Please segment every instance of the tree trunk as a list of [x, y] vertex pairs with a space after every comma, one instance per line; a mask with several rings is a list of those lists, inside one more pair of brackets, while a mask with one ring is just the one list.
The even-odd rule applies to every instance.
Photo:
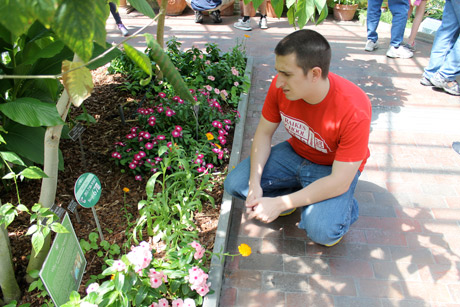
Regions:
[[165, 18], [166, 10], [168, 2], [167, 0], [162, 0], [161, 2], [160, 11], [160, 15], [158, 19], [157, 26], [157, 41], [159, 45], [163, 48], [164, 48], [164, 32]]
[[[57, 187], [59, 157], [58, 153], [60, 138], [63, 126], [61, 124], [60, 126], [48, 127], [45, 134], [44, 145], [44, 172], [47, 174], [48, 178], [43, 178], [41, 188], [39, 203], [44, 207], [51, 208], [55, 200]], [[27, 269], [26, 281], [30, 283], [34, 280], [28, 273], [34, 270], [40, 270], [43, 263], [49, 251], [51, 242], [50, 235], [45, 237], [44, 245], [38, 254], [32, 248], [31, 257]], [[68, 93], [64, 90], [56, 106], [59, 113], [63, 121], [65, 121], [71, 104]]]
[[19, 301], [21, 296], [21, 292], [15, 277], [11, 255], [9, 240], [7, 232], [3, 224], [0, 227], [0, 287], [3, 294], [3, 302], [2, 304], [11, 302], [11, 301], [15, 300]]

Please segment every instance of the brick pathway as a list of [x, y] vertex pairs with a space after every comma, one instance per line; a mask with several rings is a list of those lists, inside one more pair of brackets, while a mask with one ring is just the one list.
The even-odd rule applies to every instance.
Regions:
[[[300, 214], [283, 217], [270, 224], [247, 220], [243, 212], [243, 202], [235, 201], [227, 251], [236, 253], [238, 244], [247, 243], [253, 248], [253, 255], [226, 262], [220, 306], [460, 306], [460, 156], [451, 149], [452, 141], [460, 141], [460, 98], [419, 85], [418, 81], [429, 59], [431, 44], [418, 41], [415, 57], [407, 60], [389, 59], [385, 55], [389, 40], [389, 27], [381, 24], [379, 29], [381, 48], [374, 53], [368, 53], [363, 50], [366, 39], [366, 28], [359, 23], [328, 20], [319, 26], [307, 26], [325, 35], [333, 49], [332, 71], [356, 83], [369, 95], [373, 106], [372, 131], [370, 137], [371, 156], [357, 186], [356, 196], [360, 203], [360, 218], [338, 245], [328, 248], [313, 243], [296, 226]], [[269, 29], [264, 31], [256, 28], [251, 32], [238, 31], [231, 26], [239, 16], [223, 17], [223, 24], [215, 25], [209, 22], [202, 25], [193, 23], [193, 14], [189, 11], [183, 15], [166, 19], [166, 39], [174, 35], [188, 48], [192, 45], [203, 47], [206, 42], [216, 42], [224, 51], [234, 46], [236, 39], [245, 43], [248, 54], [254, 58], [253, 75], [244, 138], [242, 158], [248, 157], [251, 142], [270, 81], [275, 74], [273, 50], [278, 40], [294, 30], [285, 20], [269, 19]], [[147, 23], [147, 19], [133, 13], [121, 16], [130, 30]], [[120, 38], [114, 26], [109, 24], [109, 36], [116, 42]], [[286, 138], [286, 133], [281, 129], [276, 135], [276, 143]], [[155, 34], [155, 26], [146, 29]], [[138, 47], [146, 46], [138, 39]]]

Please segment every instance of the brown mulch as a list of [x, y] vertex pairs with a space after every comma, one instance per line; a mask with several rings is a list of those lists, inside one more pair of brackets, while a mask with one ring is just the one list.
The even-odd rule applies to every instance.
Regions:
[[[117, 87], [125, 81], [121, 75], [107, 75], [105, 67], [93, 71], [94, 90], [92, 94], [84, 103], [88, 113], [95, 117], [97, 123], [89, 125], [83, 133], [81, 138], [84, 154], [83, 158], [79, 142], [61, 138], [60, 147], [64, 157], [65, 169], [58, 174], [58, 183], [56, 197], [56, 204], [66, 209], [73, 198], [73, 191], [76, 180], [82, 174], [86, 172], [94, 173], [100, 180], [102, 187], [102, 193], [100, 199], [95, 207], [105, 240], [112, 244], [116, 243], [121, 247], [127, 241], [126, 232], [128, 222], [125, 216], [126, 209], [133, 216], [132, 223], [138, 215], [137, 206], [138, 201], [146, 198], [145, 189], [146, 180], [140, 182], [134, 180], [134, 176], [122, 172], [110, 158], [114, 143], [126, 134], [131, 126], [122, 124], [118, 106], [130, 101], [135, 103], [141, 99], [137, 97], [130, 97], [128, 93], [120, 91]], [[31, 249], [30, 236], [25, 236], [29, 223], [29, 215], [22, 212], [8, 228], [16, 277], [23, 292], [22, 303], [31, 303], [31, 306], [41, 306], [43, 299], [38, 297], [38, 291], [26, 292], [29, 286], [25, 280], [25, 273]], [[195, 215], [195, 221], [200, 233], [200, 241], [208, 250], [212, 250], [219, 214], [222, 195], [222, 176], [215, 178], [215, 188], [211, 195], [216, 199], [216, 209], [208, 205], [203, 205], [203, 211]], [[78, 206], [79, 223], [75, 214], [69, 213], [77, 238], [88, 240], [89, 233], [94, 232], [98, 233], [92, 210]], [[21, 202], [30, 208], [39, 200], [41, 180], [20, 182], [19, 189]], [[104, 262], [91, 251], [86, 254], [87, 265], [80, 289], [80, 293], [84, 295], [84, 286], [88, 280], [90, 275], [98, 275]], [[3, 189], [0, 195], [3, 203], [8, 202], [17, 203], [16, 195], [14, 190], [8, 192]], [[81, 113], [81, 109], [72, 108], [69, 113], [69, 118], [74, 118]], [[125, 199], [123, 190], [126, 186], [129, 190]], [[232, 140], [230, 136], [228, 140], [231, 144]]]

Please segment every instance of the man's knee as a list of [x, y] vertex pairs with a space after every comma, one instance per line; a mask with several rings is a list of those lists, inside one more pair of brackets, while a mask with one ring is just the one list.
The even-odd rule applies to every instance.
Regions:
[[224, 190], [231, 195], [238, 198], [244, 198], [243, 191], [245, 186], [247, 186], [247, 182], [243, 184], [241, 177], [235, 169], [228, 174], [224, 182]]
[[344, 233], [342, 225], [330, 225], [315, 223], [308, 223], [304, 229], [308, 237], [313, 241], [318, 244], [327, 246], [332, 245], [340, 240]]

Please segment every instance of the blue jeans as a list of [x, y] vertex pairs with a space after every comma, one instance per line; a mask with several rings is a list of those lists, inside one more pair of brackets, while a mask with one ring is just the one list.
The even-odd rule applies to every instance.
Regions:
[[437, 71], [443, 77], [451, 81], [455, 80], [456, 76], [460, 74], [460, 42], [459, 38], [460, 28], [460, 0], [446, 0], [443, 15], [442, 24], [436, 33], [431, 52], [429, 63], [424, 72], [424, 76], [429, 79], [433, 77]]
[[[390, 45], [398, 48], [403, 41], [404, 37], [404, 33], [407, 21], [408, 16], [409, 4], [409, 0], [388, 0], [388, 5], [393, 17], [392, 21], [391, 32], [391, 38]], [[381, 13], [381, 8], [383, 0], [368, 0], [367, 19], [367, 36], [368, 40], [375, 42], [378, 40], [378, 35], [376, 31], [379, 24]]]
[[[333, 166], [319, 165], [311, 162], [295, 153], [290, 144], [286, 141], [273, 147], [264, 169], [261, 180], [261, 185], [264, 197], [273, 197], [288, 194], [299, 190], [317, 180], [330, 174]], [[358, 171], [348, 191], [341, 195], [302, 208], [301, 219], [298, 227], [307, 231], [307, 236], [315, 242], [321, 244], [326, 245], [334, 243], [346, 233], [351, 225], [358, 219], [358, 203], [353, 195], [360, 173]], [[248, 187], [250, 168], [250, 157], [238, 164], [236, 168], [229, 173], [224, 183], [224, 188], [230, 195], [242, 199], [246, 199], [248, 192]]]

